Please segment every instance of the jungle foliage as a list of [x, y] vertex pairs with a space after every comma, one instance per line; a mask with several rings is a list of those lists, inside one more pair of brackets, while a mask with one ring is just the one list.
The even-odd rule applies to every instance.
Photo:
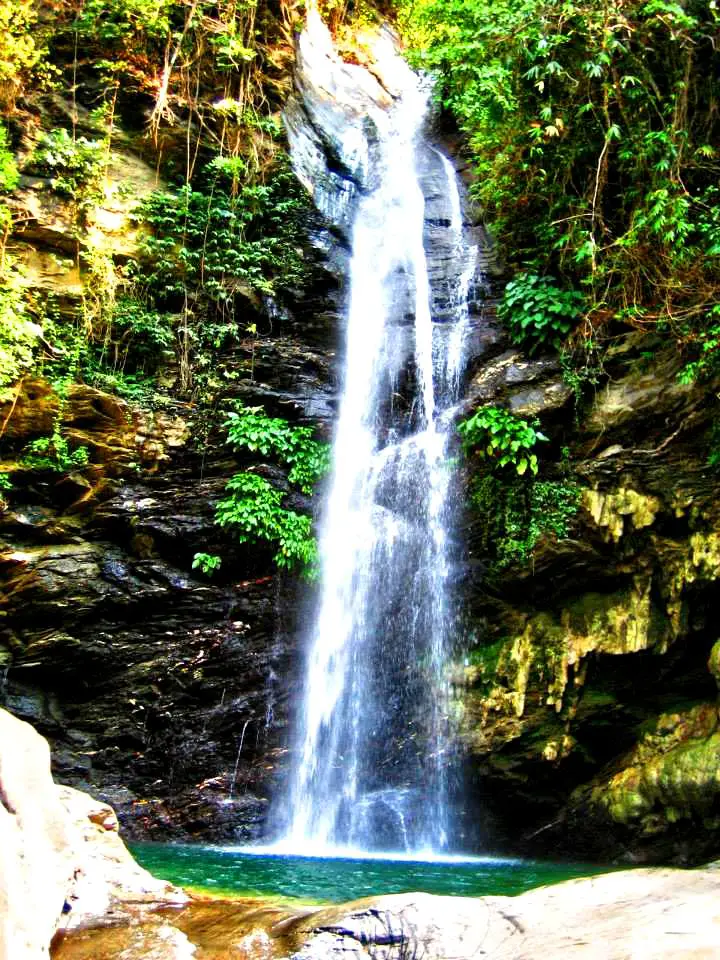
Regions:
[[580, 504], [581, 488], [567, 476], [567, 450], [563, 451], [562, 479], [539, 478], [541, 464], [537, 454], [538, 444], [549, 440], [541, 430], [538, 419], [527, 420], [502, 407], [487, 405], [457, 424], [463, 451], [470, 467], [469, 496], [475, 518], [482, 530], [480, 540], [491, 561], [491, 571], [498, 572], [513, 564], [523, 564], [532, 560], [535, 548], [544, 536], [561, 540], [567, 537]]
[[[23, 377], [39, 372], [52, 382], [62, 405], [72, 382], [86, 382], [143, 406], [169, 405], [177, 396], [192, 403], [199, 448], [212, 430], [234, 378], [254, 375], [255, 348], [265, 315], [278, 319], [309, 278], [307, 234], [314, 221], [310, 201], [292, 173], [286, 151], [280, 111], [290, 90], [295, 30], [305, 10], [297, 0], [67, 0], [42, 8], [30, 0], [0, 0], [0, 399], [16, 403]], [[293, 427], [258, 410], [241, 410], [227, 418], [228, 443], [255, 458], [249, 469], [232, 477], [216, 518], [242, 542], [270, 542], [279, 566], [311, 566], [316, 549], [305, 497], [327, 465], [327, 450], [306, 427]], [[35, 286], [12, 241], [18, 207], [5, 203], [24, 173], [58, 210], [68, 244], [50, 255], [60, 274], [73, 272], [82, 282], [80, 294]], [[14, 451], [22, 468], [52, 474], [78, 472], [88, 465], [89, 451], [68, 441], [59, 414], [51, 432]], [[99, 210], [120, 200], [135, 222], [138, 239], [131, 257], [93, 230]], [[157, 170], [157, 191], [135, 195], [136, 181], [117, 175], [128, 152]], [[209, 576], [220, 567], [220, 557], [198, 552], [192, 565]], [[340, 23], [345, 8], [328, 3], [326, 12]], [[272, 482], [264, 478], [260, 459], [271, 464]], [[287, 506], [292, 495], [299, 510]]]
[[539, 429], [539, 423], [536, 419], [530, 422], [501, 407], [490, 406], [479, 409], [475, 414], [459, 423], [457, 429], [461, 436], [463, 448], [466, 454], [487, 460], [491, 469], [511, 467], [520, 477], [528, 471], [535, 476], [538, 472], [538, 458], [535, 449], [537, 443], [548, 439]]
[[[523, 271], [515, 284], [537, 277], [531, 298], [514, 300], [510, 285], [503, 308], [512, 330], [533, 343], [604, 338], [620, 324], [667, 329], [678, 341], [688, 361], [687, 378], [716, 371], [720, 357], [717, 334], [720, 293], [720, 117], [718, 99], [720, 9], [713, 0], [399, 0], [404, 29], [414, 47], [414, 60], [437, 76], [437, 95], [465, 133], [476, 176], [473, 190], [506, 257]], [[536, 309], [537, 296], [554, 292], [559, 323], [548, 323], [548, 311]]]
[[[291, 296], [308, 276], [301, 252], [311, 206], [291, 172], [284, 149], [279, 111], [289, 90], [293, 32], [299, 13], [294, 2], [177, 0], [62, 0], [39, 16], [35, 3], [0, 0], [0, 113], [9, 123], [0, 125], [0, 194], [14, 190], [19, 172], [47, 180], [48, 190], [75, 206], [78, 256], [86, 290], [77, 316], [59, 315], [51, 298], [27, 295], [21, 267], [4, 250], [14, 227], [10, 210], [0, 199], [0, 294], [3, 314], [10, 319], [0, 334], [0, 390], [40, 361], [48, 377], [74, 376], [141, 402], [161, 402], [149, 385], [160, 365], [177, 355], [182, 393], [208, 401], [217, 351], [258, 331], [252, 314], [263, 297]], [[144, 237], [136, 260], [120, 262], [86, 232], [86, 218], [104, 199], [114, 146], [129, 140], [158, 168], [163, 188], [137, 205], [136, 218]], [[28, 130], [19, 171], [15, 153], [24, 127]], [[40, 120], [26, 123], [27, 108]]]
[[491, 572], [499, 572], [513, 564], [524, 564], [532, 561], [535, 549], [543, 536], [560, 541], [568, 537], [580, 505], [581, 491], [579, 485], [569, 480], [542, 480], [533, 476], [515, 477], [509, 481], [494, 474], [486, 474], [477, 478], [471, 493], [471, 501], [475, 512], [482, 525], [482, 544], [491, 561]]

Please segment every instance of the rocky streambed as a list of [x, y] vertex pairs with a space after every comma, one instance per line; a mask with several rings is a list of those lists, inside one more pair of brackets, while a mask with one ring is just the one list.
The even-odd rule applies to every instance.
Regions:
[[178, 909], [126, 908], [122, 920], [68, 934], [57, 943], [52, 955], [55, 960], [90, 960], [98, 957], [127, 960], [185, 960], [222, 960], [226, 958], [316, 960], [343, 958], [462, 960], [486, 956], [506, 960], [546, 960], [568, 956], [580, 960], [656, 960], [660, 958], [695, 960], [716, 956], [720, 948], [720, 871], [648, 868], [568, 882], [513, 897], [466, 898], [411, 894], [372, 898], [332, 908], [301, 910], [255, 901], [196, 901]]
[[637, 869], [570, 881], [512, 897], [451, 897], [414, 893], [369, 898], [349, 904], [319, 908], [255, 899], [226, 900], [194, 899], [178, 888], [156, 879], [135, 864], [119, 838], [117, 819], [110, 808], [77, 791], [54, 785], [50, 776], [48, 744], [27, 724], [0, 710], [0, 960], [98, 960], [224, 960], [230, 956], [248, 960], [348, 958], [462, 960], [483, 956], [510, 960], [559, 957], [598, 958], [605, 960], [712, 957], [720, 953], [720, 870]]

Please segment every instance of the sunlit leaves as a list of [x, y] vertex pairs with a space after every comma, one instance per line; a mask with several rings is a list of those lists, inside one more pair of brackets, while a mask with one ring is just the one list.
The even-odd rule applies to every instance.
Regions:
[[[313, 534], [311, 518], [285, 506], [285, 493], [268, 480], [248, 470], [234, 475], [225, 488], [230, 495], [218, 503], [215, 522], [236, 532], [239, 542], [268, 543], [275, 548], [274, 562], [281, 568], [301, 567], [305, 572], [311, 571], [316, 559], [316, 542]], [[227, 443], [239, 451], [247, 450], [290, 467], [287, 478], [289, 483], [308, 494], [329, 468], [329, 448], [327, 444], [314, 440], [312, 428], [292, 426], [285, 419], [269, 417], [261, 407], [241, 407], [229, 414], [225, 422]]]
[[[660, 321], [691, 350], [700, 341], [710, 307], [720, 299], [716, 258], [720, 250], [720, 198], [707, 192], [720, 182], [720, 116], [717, 111], [720, 52], [715, 41], [719, 19], [718, 3], [684, 3], [671, 0], [523, 0], [406, 0], [402, 5], [419, 62], [436, 73], [444, 104], [454, 112], [470, 143], [476, 175], [472, 189], [496, 239], [510, 262], [523, 265], [525, 274], [557, 278], [543, 285], [555, 287], [557, 308], [521, 299], [504, 312], [517, 340], [532, 344], [556, 343], [575, 327], [580, 308], [588, 324], [629, 317], [628, 311], [644, 310], [644, 326]], [[575, 296], [564, 304], [562, 291], [583, 290], [583, 302]]]
[[522, 272], [507, 284], [497, 314], [509, 330], [514, 341], [529, 347], [531, 352], [542, 346], [558, 348], [580, 316], [584, 298], [579, 291], [562, 289], [552, 277]]
[[529, 469], [532, 474], [538, 473], [538, 459], [534, 449], [537, 443], [548, 439], [538, 428], [537, 420], [531, 423], [514, 415], [501, 407], [492, 406], [482, 408], [469, 418], [459, 423], [457, 428], [462, 438], [463, 446], [466, 453], [475, 453], [481, 458], [487, 458], [497, 467], [512, 466], [518, 475], [523, 476]]

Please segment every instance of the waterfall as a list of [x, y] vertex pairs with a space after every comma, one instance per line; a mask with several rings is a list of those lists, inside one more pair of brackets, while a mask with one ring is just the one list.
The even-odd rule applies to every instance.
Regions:
[[[320, 535], [321, 579], [319, 606], [310, 639], [296, 760], [286, 798], [283, 850], [315, 853], [339, 848], [419, 852], [447, 850], [451, 828], [448, 797], [450, 756], [445, 669], [454, 623], [449, 587], [452, 476], [448, 450], [453, 410], [461, 387], [469, 324], [468, 291], [476, 269], [477, 249], [466, 238], [456, 174], [451, 164], [424, 136], [430, 90], [404, 64], [387, 35], [381, 36], [375, 51], [384, 88], [363, 69], [340, 63], [320, 22], [312, 19], [299, 47], [305, 66], [305, 126], [292, 114], [288, 124], [295, 168], [314, 193], [319, 207], [347, 231], [351, 251], [342, 390], [333, 449], [333, 467]], [[333, 144], [333, 168], [320, 170], [322, 148], [313, 146], [306, 129], [308, 121], [319, 131], [316, 142]], [[429, 194], [444, 215], [428, 216]], [[435, 235], [433, 261], [426, 250]]]

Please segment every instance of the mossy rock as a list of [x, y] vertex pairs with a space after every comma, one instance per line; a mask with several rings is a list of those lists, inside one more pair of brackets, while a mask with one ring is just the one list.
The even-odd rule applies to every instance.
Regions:
[[[588, 799], [589, 805], [597, 813], [604, 813], [613, 823], [636, 828], [643, 834], [654, 834], [684, 819], [701, 818], [711, 815], [720, 799], [720, 731], [718, 727], [718, 707], [713, 704], [701, 704], [684, 714], [665, 714], [658, 718], [653, 730], [646, 732], [639, 744], [626, 759], [626, 766], [608, 780], [594, 784]], [[579, 794], [574, 800], [582, 801]]]

